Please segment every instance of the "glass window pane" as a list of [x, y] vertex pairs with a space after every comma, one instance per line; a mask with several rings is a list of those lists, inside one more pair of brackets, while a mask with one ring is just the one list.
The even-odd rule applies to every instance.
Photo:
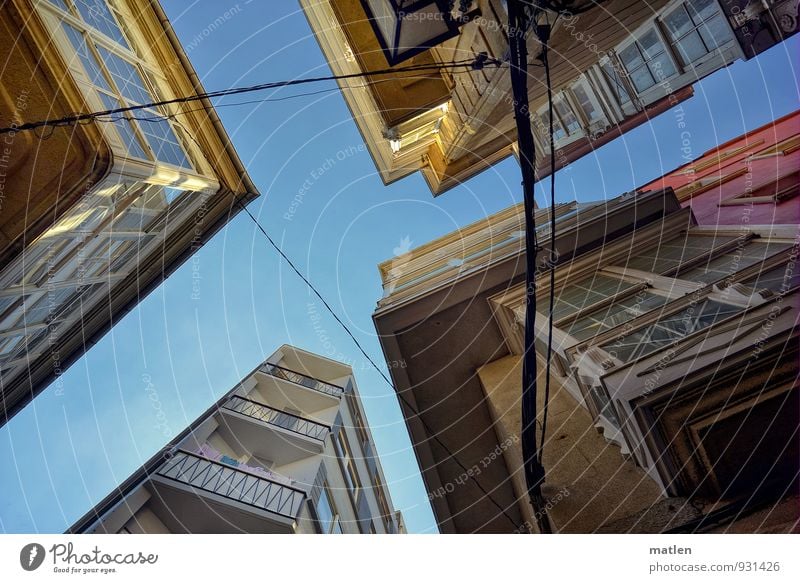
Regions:
[[686, 4], [689, 12], [696, 24], [714, 14], [718, 12], [718, 4], [713, 0], [689, 0]]
[[128, 45], [114, 17], [105, 0], [74, 0], [75, 4], [83, 19], [86, 23], [124, 47], [128, 48]]
[[619, 57], [629, 72], [633, 69], [644, 63], [644, 60], [635, 42], [633, 43], [619, 52]]
[[643, 291], [594, 312], [575, 321], [566, 332], [581, 341], [586, 340], [625, 323], [637, 317], [663, 305], [668, 301], [666, 297]]
[[638, 42], [641, 47], [643, 52], [647, 58], [651, 58], [665, 51], [663, 44], [654, 29], [651, 29], [638, 39]]
[[[119, 133], [122, 140], [125, 145], [128, 152], [131, 156], [143, 159], [149, 159], [145, 153], [143, 148], [138, 140], [133, 126], [134, 122], [129, 119], [125, 119], [122, 114], [114, 114], [114, 125]], [[109, 110], [119, 108], [123, 106], [121, 102], [116, 98], [102, 92], [98, 92], [104, 104], [105, 108]]]
[[570, 135], [580, 131], [581, 127], [574, 113], [568, 103], [563, 98], [554, 100], [554, 107], [566, 130]]
[[677, 42], [675, 44], [682, 60], [686, 64], [691, 63], [707, 54], [708, 52], [698, 33], [695, 31], [685, 36]]
[[124, 98], [137, 104], [146, 104], [154, 101], [141, 76], [136, 67], [119, 56], [101, 46], [97, 46], [98, 50], [105, 65], [111, 75], [121, 94]]
[[603, 275], [596, 275], [562, 287], [556, 294], [553, 311], [553, 320], [557, 321], [607, 298], [630, 288], [636, 284], [628, 282], [615, 278]]
[[672, 76], [677, 72], [673, 63], [668, 54], [662, 53], [651, 60], [648, 65], [650, 68], [656, 81], [659, 82]]
[[610, 63], [606, 63], [601, 66], [608, 82], [620, 103], [621, 104], [625, 104], [631, 101], [630, 96], [620, 76], [620, 72]]
[[707, 328], [716, 322], [740, 312], [742, 308], [705, 299], [699, 306], [690, 306], [655, 323], [621, 338], [616, 341], [605, 344], [603, 348], [624, 362], [633, 360], [663, 349], [692, 333]]
[[67, 23], [63, 23], [64, 29], [74, 49], [79, 56], [86, 72], [92, 84], [108, 91], [112, 91], [103, 73], [102, 68], [95, 56], [90, 50], [82, 33]]
[[682, 263], [703, 255], [715, 247], [734, 240], [734, 236], [713, 236], [686, 234], [682, 234], [677, 237], [659, 244], [657, 247], [637, 250], [627, 261], [626, 267], [649, 272], [661, 274], [677, 267]]
[[699, 26], [698, 30], [703, 40], [709, 51], [712, 51], [724, 45], [732, 39], [732, 33], [721, 15], [717, 15]]
[[177, 137], [174, 132], [168, 120], [149, 110], [145, 110], [138, 116], [140, 127], [156, 157], [160, 161], [184, 168], [192, 168]]
[[52, 4], [66, 12], [69, 12], [68, 8], [64, 0], [49, 0], [51, 4]]
[[674, 40], [682, 36], [693, 28], [695, 28], [685, 8], [682, 6], [665, 16], [663, 21], [667, 29]]
[[594, 122], [603, 118], [602, 114], [595, 106], [583, 85], [580, 84], [573, 86], [572, 90], [579, 105], [590, 122]]
[[781, 265], [772, 269], [762, 272], [745, 282], [749, 286], [757, 290], [766, 289], [777, 293], [794, 288], [800, 284], [800, 271], [795, 266]]
[[327, 488], [323, 488], [322, 492], [320, 493], [320, 497], [316, 507], [316, 511], [320, 527], [323, 533], [329, 533], [334, 519], [334, 514], [327, 490]]
[[[542, 125], [541, 128], [541, 136], [545, 144], [549, 144], [549, 122], [550, 118], [548, 110], [546, 108], [540, 115]], [[553, 136], [555, 141], [557, 141], [567, 135], [567, 134], [557, 117], [553, 121]]]
[[768, 257], [791, 247], [789, 243], [772, 243], [753, 242], [741, 248], [709, 260], [707, 263], [695, 267], [679, 275], [678, 278], [701, 283], [712, 283], [731, 276], [738, 271], [761, 262]]
[[630, 73], [630, 77], [636, 89], [640, 93], [655, 85], [655, 80], [649, 69], [645, 66], [643, 66], [638, 69]]

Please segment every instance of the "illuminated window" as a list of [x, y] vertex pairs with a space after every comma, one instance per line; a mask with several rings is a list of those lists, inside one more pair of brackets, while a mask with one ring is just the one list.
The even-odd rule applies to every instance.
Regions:
[[[160, 101], [151, 89], [141, 64], [134, 62], [134, 58], [111, 10], [103, 0], [70, 0], [75, 3], [72, 10], [66, 2], [50, 2], [65, 12], [81, 17], [87, 24], [86, 30], [81, 30], [63, 21], [63, 29], [106, 110], [137, 106]], [[106, 121], [113, 124], [130, 156], [145, 159], [153, 159], [183, 168], [192, 169], [191, 165], [170, 121], [159, 111], [153, 107], [127, 113], [113, 114]], [[121, 49], [117, 49], [95, 37], [95, 30], [114, 41]]]

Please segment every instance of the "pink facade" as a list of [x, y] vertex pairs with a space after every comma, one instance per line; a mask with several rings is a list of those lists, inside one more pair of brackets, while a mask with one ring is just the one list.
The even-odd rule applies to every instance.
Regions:
[[800, 109], [744, 135], [720, 145], [691, 162], [640, 188], [640, 191], [656, 190], [668, 186], [674, 189], [682, 205], [691, 207], [699, 225], [743, 225], [799, 224], [800, 217]]

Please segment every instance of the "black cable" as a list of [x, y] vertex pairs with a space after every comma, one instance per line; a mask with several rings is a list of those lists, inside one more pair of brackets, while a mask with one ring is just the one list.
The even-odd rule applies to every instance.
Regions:
[[421, 65], [348, 74], [306, 78], [264, 83], [256, 85], [208, 92], [172, 99], [90, 113], [72, 115], [60, 118], [26, 123], [15, 126], [0, 128], [0, 134], [13, 133], [32, 130], [38, 128], [48, 126], [58, 127], [71, 125], [82, 122], [90, 122], [99, 117], [174, 104], [184, 103], [226, 96], [326, 81], [333, 81], [410, 72], [437, 72], [450, 69], [465, 68], [475, 69], [488, 66], [501, 67], [502, 61], [490, 58], [484, 52], [472, 59], [460, 61], [453, 61], [436, 65]]
[[[295, 273], [316, 296], [322, 303], [326, 309], [348, 335], [361, 353], [394, 391], [406, 407], [415, 415], [431, 438], [443, 448], [447, 454], [463, 471], [469, 473], [468, 469], [442, 441], [427, 423], [416, 408], [397, 389], [391, 379], [386, 375], [369, 355], [354, 335], [310, 281], [303, 274], [271, 237], [256, 218], [242, 202], [240, 197], [236, 197], [236, 202], [239, 206], [249, 217], [270, 244]], [[479, 482], [477, 476], [473, 476], [472, 480], [484, 495], [488, 499], [495, 505], [518, 531], [520, 527], [508, 513], [487, 491]]]
[[556, 240], [555, 191], [555, 156], [554, 139], [553, 100], [548, 51], [549, 38], [542, 42], [542, 59], [544, 67], [547, 91], [549, 122], [550, 172], [550, 246], [549, 269], [549, 289], [548, 334], [546, 356], [546, 373], [541, 434], [538, 455], [541, 463], [546, 437], [550, 390], [550, 382], [552, 351], [555, 274]]

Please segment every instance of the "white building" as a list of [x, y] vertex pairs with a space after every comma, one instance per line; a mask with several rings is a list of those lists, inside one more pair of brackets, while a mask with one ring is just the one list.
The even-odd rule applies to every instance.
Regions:
[[71, 527], [70, 533], [401, 533], [405, 531], [400, 513], [394, 510], [361, 404], [351, 367], [285, 344], [149, 461], [115, 491]]

